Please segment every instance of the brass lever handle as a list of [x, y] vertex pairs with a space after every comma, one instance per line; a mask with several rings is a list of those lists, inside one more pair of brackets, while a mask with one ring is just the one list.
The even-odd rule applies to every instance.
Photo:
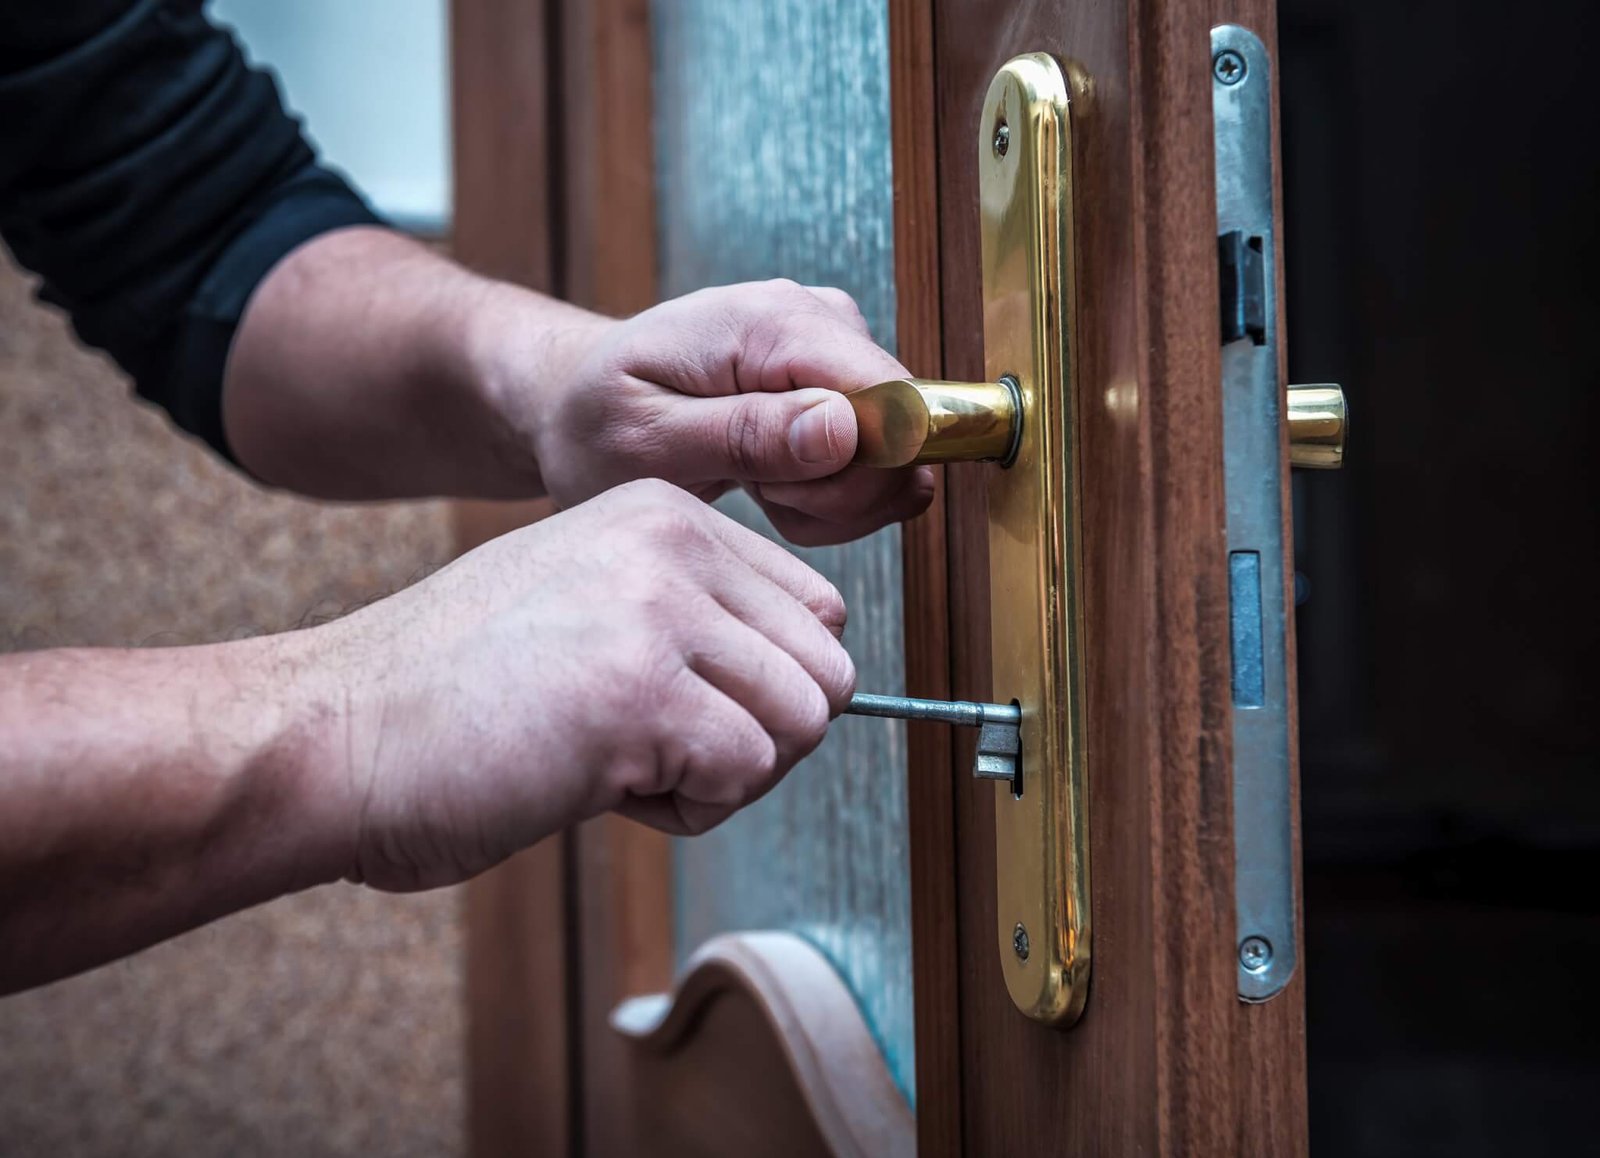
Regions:
[[995, 383], [952, 382], [906, 378], [877, 383], [847, 395], [857, 417], [858, 441], [854, 462], [877, 467], [898, 467], [912, 464], [960, 461], [1011, 461], [1021, 436], [1022, 408], [1018, 387], [1007, 378]]
[[1318, 469], [1337, 469], [1341, 467], [1344, 453], [1348, 415], [1342, 388], [1335, 384], [1291, 385], [1287, 388], [1287, 407], [1289, 427], [1290, 463], [1295, 467]]

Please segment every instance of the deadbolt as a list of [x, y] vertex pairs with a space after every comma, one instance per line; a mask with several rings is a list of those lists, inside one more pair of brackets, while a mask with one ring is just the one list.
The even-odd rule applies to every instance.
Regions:
[[1342, 388], [1335, 384], [1291, 385], [1287, 390], [1290, 464], [1295, 467], [1318, 469], [1337, 469], [1342, 466], [1347, 426], [1347, 410]]

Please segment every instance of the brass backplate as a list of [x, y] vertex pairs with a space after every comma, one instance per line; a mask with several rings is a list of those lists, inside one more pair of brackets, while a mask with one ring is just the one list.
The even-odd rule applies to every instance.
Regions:
[[1085, 89], [1077, 75], [1046, 54], [1015, 57], [999, 71], [988, 90], [978, 137], [986, 375], [992, 381], [1011, 376], [1020, 391], [1024, 418], [1015, 460], [1008, 468], [991, 468], [988, 501], [994, 699], [1022, 706], [1020, 786], [996, 784], [998, 946], [1008, 990], [1018, 1008], [1037, 1021], [1064, 1028], [1084, 1010], [1090, 963], [1089, 865], [1081, 668], [1083, 633], [1074, 321], [1077, 295], [1073, 233], [1072, 114]]

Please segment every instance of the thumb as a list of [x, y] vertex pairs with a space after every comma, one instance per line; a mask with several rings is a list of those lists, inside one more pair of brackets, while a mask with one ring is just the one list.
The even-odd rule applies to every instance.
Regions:
[[852, 461], [857, 445], [857, 428], [854, 410], [842, 394], [826, 389], [808, 388], [790, 391], [749, 393], [705, 398], [684, 398], [676, 408], [683, 424], [673, 440], [672, 454], [682, 471], [708, 479], [729, 479], [741, 482], [799, 482], [835, 475]]

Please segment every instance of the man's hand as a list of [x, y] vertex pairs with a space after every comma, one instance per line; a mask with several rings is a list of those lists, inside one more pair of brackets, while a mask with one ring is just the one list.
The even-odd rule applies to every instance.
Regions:
[[854, 667], [839, 640], [846, 615], [840, 595], [826, 580], [780, 548], [668, 484], [650, 481], [630, 484], [481, 547], [418, 586], [310, 634], [318, 669], [340, 681], [330, 700], [346, 704], [349, 815], [354, 842], [348, 874], [384, 889], [426, 888], [463, 879], [568, 824], [613, 809], [674, 834], [703, 832], [760, 796], [817, 744], [854, 689]]
[[801, 545], [844, 541], [917, 514], [928, 505], [933, 481], [927, 467], [892, 471], [849, 466], [856, 444], [855, 414], [839, 394], [906, 372], [873, 342], [855, 305], [844, 292], [779, 281], [710, 289], [616, 322], [514, 286], [478, 277], [412, 241], [377, 228], [353, 228], [320, 236], [282, 260], [251, 299], [230, 355], [223, 407], [228, 438], [241, 463], [264, 481], [325, 498], [390, 498], [439, 495], [494, 498], [551, 496], [568, 507], [630, 479], [663, 478], [707, 499], [736, 484], [750, 489], [783, 535]]
[[393, 891], [459, 882], [565, 826], [612, 809], [673, 833], [702, 832], [761, 795], [818, 742], [853, 690], [854, 668], [838, 639], [846, 613], [837, 590], [790, 554], [668, 483], [633, 482], [474, 551], [412, 588], [323, 627], [205, 647], [43, 652], [0, 657], [0, 992], [49, 980], [123, 954], [249, 904], [345, 876]]
[[746, 486], [784, 537], [802, 546], [847, 541], [922, 513], [932, 496], [932, 478], [928, 469], [887, 470], [850, 466], [857, 439], [855, 415], [841, 393], [908, 373], [873, 342], [855, 302], [844, 291], [774, 281], [704, 290], [657, 306], [625, 321], [575, 329], [566, 338], [581, 348], [573, 369], [544, 393], [519, 387], [514, 361], [502, 374], [502, 407], [517, 431], [528, 432], [547, 492], [563, 505], [579, 502], [622, 481], [643, 477], [665, 478], [709, 500], [735, 484]]

